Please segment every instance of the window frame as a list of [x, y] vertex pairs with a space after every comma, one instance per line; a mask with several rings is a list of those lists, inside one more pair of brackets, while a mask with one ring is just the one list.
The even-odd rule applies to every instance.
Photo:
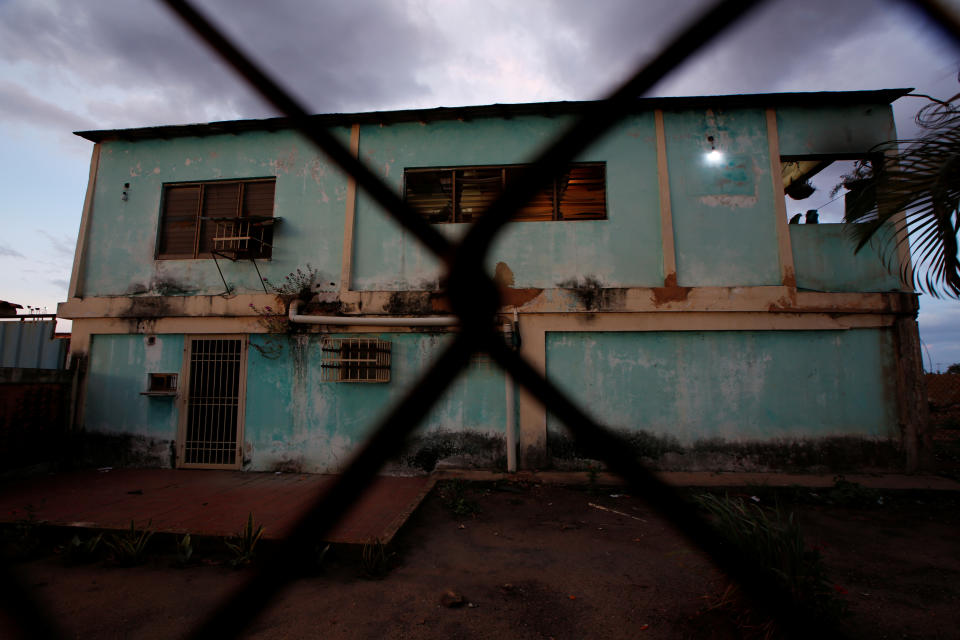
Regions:
[[325, 382], [364, 383], [385, 383], [390, 382], [392, 362], [392, 341], [376, 338], [349, 337], [339, 338], [324, 337], [321, 342], [321, 378]]
[[[206, 195], [205, 188], [210, 185], [226, 185], [235, 184], [240, 185], [234, 217], [238, 220], [250, 220], [260, 218], [272, 218], [271, 226], [280, 219], [275, 217], [276, 199], [276, 176], [258, 177], [176, 182], [162, 182], [159, 213], [157, 225], [154, 256], [154, 260], [204, 260], [216, 258], [213, 251], [200, 251], [205, 229], [204, 221], [210, 221], [221, 216], [203, 216]], [[194, 216], [193, 249], [192, 255], [185, 254], [161, 253], [161, 248], [170, 190], [183, 187], [198, 187], [200, 191]], [[269, 215], [262, 214], [243, 216], [245, 184], [273, 183], [274, 189]], [[255, 255], [249, 257], [261, 260], [272, 260], [272, 244], [270, 242], [268, 255]]]
[[[459, 224], [470, 223], [474, 220], [464, 220], [458, 203], [457, 184], [457, 172], [468, 171], [501, 170], [501, 194], [507, 185], [507, 171], [528, 168], [534, 165], [523, 164], [458, 165], [454, 166], [404, 167], [402, 188], [403, 200], [409, 204], [408, 177], [409, 173], [451, 172], [450, 200], [451, 204], [451, 219], [438, 221], [428, 220], [431, 224]], [[556, 177], [552, 181], [552, 214], [550, 218], [532, 218], [522, 219], [512, 218], [510, 222], [591, 222], [609, 219], [607, 192], [607, 161], [585, 161], [568, 163], [567, 168], [598, 167], [602, 170], [602, 212], [599, 216], [564, 218], [561, 209], [561, 198]], [[522, 213], [526, 206], [517, 212]]]

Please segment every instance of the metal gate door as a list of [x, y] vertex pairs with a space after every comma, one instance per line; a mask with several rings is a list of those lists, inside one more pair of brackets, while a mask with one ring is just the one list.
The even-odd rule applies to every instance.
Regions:
[[216, 336], [188, 337], [185, 344], [186, 398], [182, 407], [178, 441], [178, 459], [180, 467], [213, 468], [239, 468], [243, 462], [241, 452], [246, 362], [246, 339], [242, 336]]

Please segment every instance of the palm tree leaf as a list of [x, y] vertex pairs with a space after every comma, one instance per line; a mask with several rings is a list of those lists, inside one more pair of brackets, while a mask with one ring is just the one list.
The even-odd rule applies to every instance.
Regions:
[[[886, 163], [875, 163], [872, 171], [867, 171], [867, 183], [849, 193], [845, 221], [859, 251], [873, 240], [878, 239], [887, 265], [899, 263], [898, 249], [906, 242], [910, 242], [913, 264], [907, 262], [900, 265], [901, 281], [935, 297], [960, 298], [960, 260], [957, 237], [960, 226], [960, 112], [948, 105], [951, 116], [937, 119], [937, 127], [924, 137], [886, 143], [872, 150], [889, 158]], [[888, 152], [903, 149], [898, 156], [887, 157]]]

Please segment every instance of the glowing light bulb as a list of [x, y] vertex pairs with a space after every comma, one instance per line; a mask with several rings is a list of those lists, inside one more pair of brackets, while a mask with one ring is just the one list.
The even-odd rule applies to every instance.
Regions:
[[708, 163], [712, 164], [716, 164], [720, 163], [723, 159], [723, 153], [717, 149], [713, 149], [706, 153], [706, 159]]

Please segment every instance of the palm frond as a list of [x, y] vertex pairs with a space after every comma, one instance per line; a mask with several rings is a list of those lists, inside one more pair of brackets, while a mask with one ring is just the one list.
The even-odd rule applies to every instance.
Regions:
[[[845, 220], [859, 250], [873, 239], [880, 238], [888, 264], [898, 263], [898, 248], [909, 238], [913, 263], [899, 264], [902, 282], [935, 297], [960, 298], [960, 259], [957, 236], [960, 226], [960, 113], [949, 104], [940, 102], [924, 108], [918, 115], [918, 121], [931, 132], [917, 139], [887, 142], [873, 150], [889, 158], [885, 163], [875, 163], [865, 185], [849, 194]], [[881, 229], [889, 229], [891, 233], [881, 234]]]

